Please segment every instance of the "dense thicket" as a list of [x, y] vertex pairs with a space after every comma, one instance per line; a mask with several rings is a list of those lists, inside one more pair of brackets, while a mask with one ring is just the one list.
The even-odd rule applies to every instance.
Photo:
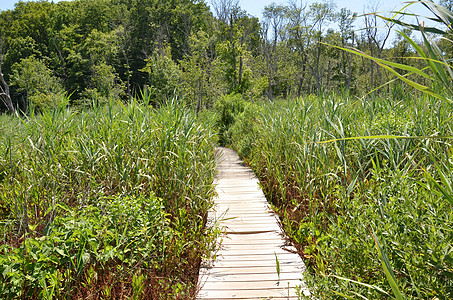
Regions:
[[48, 111], [24, 121], [12, 115], [0, 115], [0, 296], [4, 299], [194, 299], [197, 289], [198, 271], [202, 258], [211, 255], [215, 242], [215, 231], [206, 227], [207, 211], [211, 207], [214, 191], [213, 180], [215, 172], [214, 137], [207, 124], [202, 125], [192, 112], [175, 103], [156, 109], [149, 106], [133, 103], [127, 106], [111, 104], [82, 112], [63, 109]]
[[[308, 271], [304, 275], [311, 291], [318, 299], [451, 299], [453, 295], [453, 236], [452, 147], [451, 143], [453, 110], [451, 105], [442, 105], [438, 100], [425, 98], [415, 99], [407, 96], [399, 102], [383, 97], [370, 101], [332, 95], [306, 97], [294, 100], [279, 100], [262, 104], [246, 103], [234, 97], [225, 97], [215, 106], [222, 116], [222, 137], [240, 153], [254, 170], [269, 201], [282, 220], [282, 226], [308, 266]], [[383, 266], [385, 258], [396, 282], [393, 286]], [[401, 297], [397, 295], [394, 288], [400, 291]]]
[[[397, 38], [392, 44], [388, 37], [390, 26], [380, 27], [379, 18], [373, 15], [362, 16], [369, 28], [365, 30], [356, 30], [354, 21], [357, 14], [346, 9], [338, 9], [329, 2], [301, 3], [293, 1], [286, 5], [273, 4], [265, 7], [262, 21], [249, 15], [238, 6], [238, 1], [228, 0], [213, 1], [213, 14], [204, 1], [192, 0], [157, 1], [153, 0], [77, 0], [52, 3], [46, 1], [18, 2], [13, 10], [1, 11], [0, 16], [0, 54], [4, 79], [3, 86], [8, 85], [14, 107], [26, 111], [32, 107], [37, 111], [64, 104], [64, 94], [70, 95], [71, 105], [88, 105], [113, 99], [127, 101], [140, 95], [156, 102], [173, 95], [182, 96], [189, 104], [198, 109], [211, 106], [222, 94], [236, 92], [249, 99], [297, 96], [329, 90], [340, 90], [351, 93], [363, 93], [388, 81], [388, 75], [373, 62], [352, 55], [323, 43], [344, 47], [353, 46], [374, 56], [385, 57], [394, 61], [403, 61], [404, 57], [412, 55], [410, 45], [403, 39]], [[387, 91], [392, 90], [398, 98], [402, 95], [402, 86], [398, 83], [385, 86]]]

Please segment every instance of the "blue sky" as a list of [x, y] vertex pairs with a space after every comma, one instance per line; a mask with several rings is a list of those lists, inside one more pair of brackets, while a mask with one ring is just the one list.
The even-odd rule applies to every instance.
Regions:
[[[264, 7], [274, 2], [278, 4], [287, 4], [288, 0], [240, 0], [239, 2], [241, 7], [252, 15], [261, 18], [262, 16], [262, 11]], [[336, 3], [338, 10], [343, 7], [345, 7], [360, 14], [364, 9], [372, 1], [364, 0], [337, 0], [333, 2]], [[398, 4], [397, 7], [401, 7], [399, 0], [380, 0], [379, 3], [379, 11], [387, 11], [391, 10], [395, 8], [395, 4]], [[304, 0], [303, 3], [311, 3], [316, 2], [316, 0]], [[317, 2], [322, 2], [322, 0], [318, 0]]]

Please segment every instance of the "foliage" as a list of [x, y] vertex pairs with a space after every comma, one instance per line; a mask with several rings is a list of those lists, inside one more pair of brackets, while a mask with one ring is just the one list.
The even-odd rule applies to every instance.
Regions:
[[102, 105], [107, 103], [110, 101], [121, 102], [122, 96], [124, 96], [124, 85], [118, 75], [114, 72], [114, 68], [102, 62], [100, 65], [93, 66], [92, 87], [85, 90], [84, 95], [86, 98], [81, 101], [75, 101], [82, 104], [95, 105]]
[[262, 107], [258, 104], [247, 102], [242, 112], [238, 111], [235, 117], [233, 122], [225, 134], [229, 139], [231, 144], [235, 146], [239, 155], [243, 157], [247, 157], [250, 155], [255, 143], [255, 138], [257, 138], [261, 119], [256, 117], [262, 112]]
[[241, 151], [244, 141], [250, 140], [249, 149], [242, 152], [260, 179], [264, 192], [282, 218], [283, 227], [309, 265], [310, 274], [305, 275], [316, 298], [330, 299], [345, 296], [355, 298], [361, 295], [369, 299], [384, 299], [392, 294], [377, 253], [375, 238], [381, 243], [383, 256], [388, 258], [387, 270], [393, 270], [398, 290], [408, 298], [419, 299], [434, 298], [447, 299], [453, 296], [451, 277], [453, 268], [452, 236], [453, 217], [451, 204], [442, 198], [448, 199], [452, 168], [451, 159], [452, 147], [449, 139], [441, 137], [453, 135], [449, 121], [453, 114], [450, 106], [431, 98], [406, 99], [396, 103], [384, 98], [357, 100], [330, 95], [323, 97], [309, 97], [291, 101], [280, 101], [247, 107], [255, 111], [240, 113], [231, 129], [233, 145]]
[[[207, 213], [212, 204], [215, 164], [212, 133], [196, 120], [194, 114], [173, 100], [158, 110], [132, 103], [126, 106], [110, 103], [105, 106], [96, 106], [87, 111], [74, 112], [63, 109], [48, 111], [24, 121], [11, 116], [0, 116], [0, 205], [1, 259], [6, 269], [2, 270], [2, 290], [14, 299], [23, 292], [32, 297], [52, 292], [56, 298], [76, 298], [92, 296], [97, 299], [105, 297], [126, 298], [138, 291], [133, 289], [144, 286], [137, 298], [191, 298], [195, 293], [201, 257], [209, 256], [215, 245], [215, 229], [206, 227]], [[28, 272], [22, 272], [24, 265]]]
[[224, 96], [220, 100], [215, 103], [214, 109], [217, 113], [217, 117], [216, 124], [218, 129], [219, 135], [219, 143], [222, 145], [227, 145], [231, 143], [231, 138], [229, 129], [235, 122], [238, 115], [243, 112], [246, 105], [246, 102], [243, 100], [241, 95], [233, 93]]
[[63, 88], [59, 82], [58, 78], [53, 75], [51, 70], [47, 68], [43, 61], [38, 59], [34, 56], [30, 56], [13, 65], [12, 69], [13, 71], [11, 81], [13, 86], [17, 86], [17, 92], [23, 93], [28, 100], [32, 109], [40, 112], [57, 107], [61, 107], [68, 104], [65, 97]]
[[[338, 9], [330, 3], [316, 2], [306, 5], [292, 1], [284, 5], [270, 5], [266, 7], [263, 22], [247, 14], [235, 1], [218, 2], [214, 5], [215, 17], [204, 1], [177, 0], [166, 3], [158, 0], [125, 1], [121, 0], [79, 0], [54, 3], [44, 0], [35, 2], [19, 2], [13, 10], [0, 12], [0, 51], [4, 56], [3, 69], [6, 81], [11, 82], [14, 64], [32, 56], [45, 64], [70, 97], [70, 104], [75, 105], [102, 102], [111, 97], [129, 101], [148, 86], [154, 102], [160, 103], [175, 93], [198, 111], [212, 107], [215, 101], [227, 93], [239, 93], [250, 100], [284, 98], [341, 90], [345, 93], [359, 95], [368, 92], [368, 86], [378, 87], [392, 79], [392, 69], [339, 50], [354, 46], [365, 54], [392, 63], [410, 62], [410, 66], [422, 70], [426, 60], [409, 60], [405, 57], [427, 55], [435, 59], [431, 54], [451, 53], [448, 40], [435, 40], [431, 51], [413, 38], [411, 43], [400, 37], [390, 46], [382, 36], [388, 36], [391, 17], [383, 16], [382, 25], [377, 15], [367, 14], [363, 17], [371, 26], [361, 34], [355, 32], [357, 13], [344, 9]], [[15, 105], [26, 106], [26, 99], [21, 98], [21, 91], [12, 86], [11, 96]], [[408, 83], [393, 86], [395, 97], [401, 97]], [[423, 85], [426, 78], [414, 76], [409, 79], [416, 84]], [[412, 71], [395, 70], [399, 75], [406, 75]], [[106, 95], [105, 87], [113, 88], [112, 95]], [[386, 88], [373, 93], [390, 92], [390, 87]], [[51, 99], [49, 95], [41, 95], [38, 100], [42, 98]], [[332, 44], [339, 48], [329, 47], [322, 43]]]
[[[161, 271], [160, 267], [165, 266], [165, 245], [174, 235], [162, 208], [161, 200], [152, 196], [148, 198], [123, 198], [103, 199], [101, 207], [86, 206], [81, 212], [68, 211], [68, 216], [58, 216], [46, 227], [42, 236], [35, 238], [26, 238], [20, 247], [2, 245], [0, 269], [3, 275], [0, 291], [5, 299], [16, 299], [21, 297], [32, 298], [58, 299], [68, 295], [99, 298], [107, 291], [98, 288], [108, 288], [111, 296], [117, 298], [120, 292], [130, 293], [133, 289], [131, 281], [135, 273], [142, 273], [149, 285]], [[147, 294], [154, 298], [153, 292], [148, 286], [142, 293]], [[148, 268], [154, 269], [156, 274], [144, 272]], [[124, 283], [126, 287], [120, 288]]]
[[170, 49], [169, 47], [164, 50], [155, 50], [152, 56], [146, 60], [146, 65], [143, 69], [139, 70], [148, 74], [148, 83], [149, 89], [155, 104], [160, 104], [164, 103], [166, 99], [169, 99], [178, 94], [181, 77], [179, 68], [171, 58]]

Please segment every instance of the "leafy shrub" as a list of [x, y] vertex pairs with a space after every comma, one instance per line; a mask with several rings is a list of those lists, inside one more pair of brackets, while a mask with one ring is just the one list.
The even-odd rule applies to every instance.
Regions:
[[259, 117], [261, 108], [259, 105], [252, 103], [246, 103], [245, 107], [243, 112], [237, 115], [233, 124], [229, 128], [225, 135], [230, 137], [231, 143], [235, 146], [237, 151], [240, 156], [249, 156], [253, 147], [254, 142], [257, 137], [257, 131], [259, 127], [260, 119]]
[[124, 84], [116, 73], [113, 67], [104, 63], [101, 63], [92, 67], [92, 74], [91, 87], [84, 90], [84, 98], [76, 101], [77, 104], [90, 107], [94, 105], [94, 106], [101, 105], [108, 103], [109, 101], [113, 101], [120, 104], [122, 98], [125, 94], [124, 90], [125, 88]]
[[[68, 216], [58, 216], [44, 231], [43, 236], [26, 238], [21, 248], [2, 245], [0, 269], [2, 276], [0, 291], [6, 299], [15, 299], [24, 296], [28, 298], [36, 297], [49, 299], [53, 297], [62, 298], [65, 294], [76, 295], [95, 293], [94, 287], [108, 282], [113, 296], [117, 296], [122, 284], [128, 285], [127, 292], [131, 293], [132, 287], [130, 281], [120, 282], [119, 278], [132, 279], [134, 272], [154, 266], [158, 268], [165, 265], [164, 256], [166, 239], [170, 239], [173, 234], [165, 217], [161, 200], [155, 197], [146, 198], [126, 198], [116, 197], [111, 200], [106, 199], [103, 208], [88, 206], [78, 213], [68, 210]], [[105, 272], [109, 267], [117, 265], [113, 275]], [[148, 277], [158, 275], [144, 274]]]
[[139, 70], [148, 74], [149, 82], [149, 88], [154, 100], [154, 104], [161, 104], [165, 102], [167, 98], [169, 99], [178, 94], [180, 87], [179, 88], [180, 82], [181, 72], [177, 64], [171, 59], [171, 49], [168, 47], [161, 51], [159, 50], [155, 50], [150, 58], [146, 59], [146, 65], [143, 69]]
[[219, 143], [222, 145], [227, 145], [231, 143], [231, 137], [229, 134], [229, 128], [233, 125], [235, 121], [237, 116], [245, 110], [246, 103], [240, 94], [231, 93], [224, 96], [218, 101], [214, 105], [214, 109], [217, 113], [217, 126], [219, 134]]

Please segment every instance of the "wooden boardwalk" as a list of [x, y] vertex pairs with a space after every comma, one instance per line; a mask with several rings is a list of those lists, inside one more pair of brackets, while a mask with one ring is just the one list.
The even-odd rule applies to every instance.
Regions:
[[[205, 266], [200, 272], [199, 280], [201, 288], [197, 299], [213, 300], [234, 299], [298, 299], [295, 289], [296, 286], [302, 286], [303, 295], [309, 295], [308, 290], [303, 286], [302, 273], [306, 267], [299, 256], [287, 250], [295, 250], [292, 246], [286, 245], [281, 235], [281, 230], [261, 190], [258, 185], [258, 181], [251, 170], [243, 165], [236, 153], [232, 150], [227, 148], [219, 148], [218, 163], [219, 172], [216, 178], [218, 196], [215, 200], [216, 205], [210, 215], [210, 219], [220, 219], [220, 225], [225, 228], [225, 234], [222, 238], [220, 250], [215, 261], [205, 262]], [[276, 257], [280, 266], [280, 275], [278, 275]]]

